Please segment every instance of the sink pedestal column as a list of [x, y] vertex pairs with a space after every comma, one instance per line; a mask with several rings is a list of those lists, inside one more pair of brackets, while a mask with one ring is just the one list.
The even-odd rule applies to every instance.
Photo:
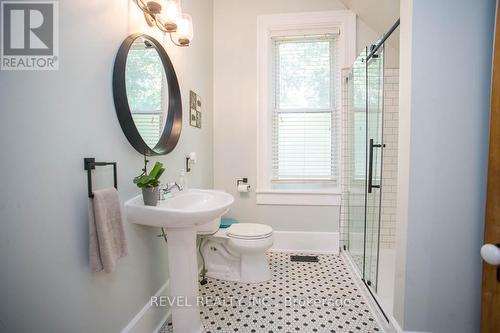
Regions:
[[167, 241], [169, 268], [169, 300], [172, 305], [172, 321], [174, 333], [203, 333], [203, 328], [200, 316], [198, 304], [198, 275], [196, 245], [196, 226], [184, 228], [167, 228]]

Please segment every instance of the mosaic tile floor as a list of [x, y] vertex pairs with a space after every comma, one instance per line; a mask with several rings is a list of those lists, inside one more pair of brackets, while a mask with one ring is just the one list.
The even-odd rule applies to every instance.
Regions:
[[[261, 333], [294, 332], [344, 333], [357, 332], [382, 332], [364, 298], [358, 289], [348, 268], [340, 256], [328, 255], [320, 255], [318, 263], [290, 262], [290, 254], [269, 252], [269, 256], [273, 279], [264, 283], [252, 284], [229, 282], [212, 279], [204, 286], [200, 286], [200, 295], [206, 298], [206, 304], [200, 308], [201, 317], [206, 333], [254, 332]], [[172, 324], [167, 322], [159, 333], [172, 333]]]

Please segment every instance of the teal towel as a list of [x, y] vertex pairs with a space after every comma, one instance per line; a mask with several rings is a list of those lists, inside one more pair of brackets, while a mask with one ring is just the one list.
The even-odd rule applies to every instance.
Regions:
[[238, 223], [238, 221], [236, 219], [232, 218], [221, 218], [221, 221], [220, 228], [222, 228], [224, 229], [229, 227], [233, 224]]

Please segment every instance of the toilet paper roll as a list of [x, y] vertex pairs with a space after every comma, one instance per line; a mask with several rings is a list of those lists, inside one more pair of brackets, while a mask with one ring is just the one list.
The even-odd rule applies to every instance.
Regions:
[[237, 188], [238, 192], [250, 192], [250, 185], [246, 184], [239, 184]]

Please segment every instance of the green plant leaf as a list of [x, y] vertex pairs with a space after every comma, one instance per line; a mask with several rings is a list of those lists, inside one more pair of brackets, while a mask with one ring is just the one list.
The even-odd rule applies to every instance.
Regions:
[[133, 183], [135, 184], [140, 188], [150, 187], [154, 187], [159, 186], [160, 182], [159, 179], [164, 172], [166, 168], [163, 168], [163, 164], [159, 162], [156, 162], [156, 164], [148, 175], [143, 172], [141, 175], [137, 176], [133, 179]]
[[159, 172], [161, 176], [161, 171], [163, 167], [163, 164], [159, 162], [156, 162], [153, 168], [150, 172], [149, 175], [156, 179], [160, 178], [158, 176]]
[[155, 178], [156, 180], [160, 180], [159, 179], [164, 172], [165, 170], [165, 168], [161, 168], [157, 174]]
[[136, 183], [139, 188], [140, 186], [140, 188], [149, 186], [149, 185], [153, 180], [154, 182], [154, 178], [153, 178], [149, 176], [143, 175], [138, 178], [137, 183]]
[[134, 185], [135, 184], [139, 184], [138, 183], [143, 175], [138, 175], [140, 176], [136, 176], [133, 180]]

